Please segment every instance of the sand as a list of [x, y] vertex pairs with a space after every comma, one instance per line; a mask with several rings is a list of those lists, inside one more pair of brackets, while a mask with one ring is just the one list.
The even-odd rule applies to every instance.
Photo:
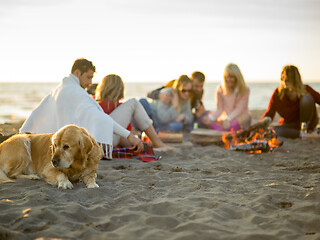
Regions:
[[[320, 239], [320, 138], [303, 140], [284, 139], [284, 144], [273, 153], [249, 154], [227, 150], [215, 145], [171, 150], [164, 153], [157, 153], [163, 156], [161, 160], [147, 163], [132, 159], [114, 159], [110, 161], [100, 161], [97, 182], [101, 188], [87, 190], [82, 183], [74, 183], [74, 189], [70, 190], [57, 189], [40, 180], [18, 180], [14, 183], [0, 184], [0, 239], [160, 239], [238, 239]], [[16, 125], [2, 126], [2, 130], [20, 126]]]

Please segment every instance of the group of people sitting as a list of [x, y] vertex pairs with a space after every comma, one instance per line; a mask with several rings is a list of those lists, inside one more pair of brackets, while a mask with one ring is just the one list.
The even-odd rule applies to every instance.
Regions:
[[[154, 148], [168, 148], [158, 136], [157, 131], [166, 131], [179, 132], [192, 130], [194, 123], [203, 128], [208, 128], [220, 131], [236, 131], [249, 126], [251, 122], [251, 116], [248, 106], [250, 91], [238, 66], [232, 63], [228, 64], [224, 71], [223, 80], [216, 90], [216, 101], [217, 107], [215, 111], [206, 110], [203, 104], [203, 89], [205, 81], [205, 75], [197, 71], [193, 73], [190, 78], [186, 75], [182, 75], [177, 79], [171, 81], [159, 88], [148, 93], [148, 99], [131, 99], [121, 102], [124, 97], [125, 86], [120, 76], [112, 74], [105, 76], [95, 90], [92, 97], [86, 90], [92, 83], [92, 79], [96, 70], [91, 61], [83, 58], [75, 60], [69, 76], [41, 101], [40, 105], [34, 109], [21, 128], [19, 132], [44, 133], [51, 133], [68, 124], [75, 124], [86, 129], [103, 147], [107, 158], [111, 158], [113, 146], [129, 147], [139, 152], [143, 151], [143, 142], [132, 133], [133, 126], [137, 129], [146, 133]], [[273, 118], [277, 112], [281, 117], [279, 125], [274, 128], [278, 136], [294, 138], [299, 137], [300, 127], [301, 122], [305, 122], [309, 132], [314, 130], [318, 123], [318, 116], [315, 103], [320, 104], [320, 94], [309, 86], [302, 83], [299, 71], [295, 66], [290, 65], [283, 68], [280, 84], [273, 92], [267, 109], [261, 119], [267, 116]]]
[[[248, 107], [249, 89], [246, 85], [241, 72], [237, 65], [231, 63], [226, 66], [224, 73], [224, 79], [217, 89], [216, 94], [216, 99], [217, 107], [216, 111], [210, 111], [206, 110], [203, 104], [203, 99], [205, 76], [202, 72], [193, 72], [190, 79], [187, 75], [181, 75], [178, 79], [170, 81], [164, 86], [149, 93], [147, 96], [153, 100], [150, 105], [153, 119], [158, 130], [178, 132], [184, 129], [188, 130], [192, 129], [194, 123], [203, 128], [209, 128], [220, 131], [238, 130], [249, 126], [251, 121], [251, 116]], [[147, 100], [143, 99], [142, 102], [146, 109], [148, 109]]]

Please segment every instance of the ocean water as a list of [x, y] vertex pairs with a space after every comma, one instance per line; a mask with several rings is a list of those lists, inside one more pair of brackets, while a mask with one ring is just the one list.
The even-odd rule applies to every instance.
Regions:
[[[49, 93], [59, 83], [14, 83], [2, 82], [0, 85], [0, 123], [10, 122], [22, 120], [29, 116], [32, 110], [40, 103], [41, 99]], [[246, 83], [250, 89], [249, 108], [254, 109], [262, 110], [266, 109], [271, 95], [274, 89], [278, 86], [278, 82], [273, 82], [269, 83]], [[125, 84], [126, 90], [125, 95], [126, 99], [132, 98], [136, 98], [138, 99], [146, 97], [147, 92], [159, 87], [164, 83], [135, 83], [129, 82]], [[206, 109], [215, 110], [215, 89], [219, 83], [213, 82], [205, 82], [204, 103]], [[307, 83], [316, 90], [320, 92], [320, 81], [318, 82]]]

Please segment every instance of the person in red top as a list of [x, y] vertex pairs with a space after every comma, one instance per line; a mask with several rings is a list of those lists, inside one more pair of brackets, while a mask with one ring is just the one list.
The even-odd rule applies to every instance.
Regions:
[[[153, 126], [153, 122], [149, 117], [145, 111], [143, 107], [139, 101], [133, 98], [123, 103], [119, 101], [124, 98], [124, 84], [120, 76], [113, 74], [109, 75], [105, 76], [101, 82], [97, 87], [95, 94], [95, 98], [102, 108], [111, 118], [116, 119], [119, 124], [123, 127], [128, 129], [132, 129], [131, 120], [132, 118], [134, 120], [135, 124], [139, 129], [139, 130], [144, 131], [149, 138], [154, 148], [165, 148], [169, 149], [161, 140], [158, 136]], [[113, 146], [120, 145], [121, 147], [125, 147], [129, 144], [127, 140], [121, 137], [115, 135], [113, 139]]]
[[[116, 107], [117, 107], [121, 104], [123, 103], [118, 100], [114, 102], [115, 101], [110, 101], [106, 99], [104, 100], [98, 101], [99, 104], [102, 108], [106, 114], [110, 115]], [[127, 130], [131, 131], [132, 129], [132, 125], [131, 120], [130, 122], [126, 128]]]
[[312, 132], [316, 127], [319, 120], [317, 111], [314, 103], [320, 104], [320, 94], [308, 85], [303, 85], [298, 68], [292, 65], [288, 65], [283, 68], [281, 75], [281, 79], [279, 87], [275, 89], [270, 99], [268, 107], [261, 118], [268, 117], [274, 118], [276, 112], [282, 117], [280, 118], [279, 125], [274, 127], [274, 129], [278, 137], [279, 136], [290, 138], [298, 138], [300, 135], [300, 127], [302, 122], [306, 122], [308, 132]]

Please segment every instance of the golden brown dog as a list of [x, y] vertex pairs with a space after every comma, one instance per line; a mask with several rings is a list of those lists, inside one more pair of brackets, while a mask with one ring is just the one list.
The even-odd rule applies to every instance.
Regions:
[[14, 182], [9, 178], [21, 178], [36, 179], [43, 178], [50, 184], [63, 189], [70, 189], [74, 186], [70, 183], [80, 180], [89, 188], [100, 187], [96, 184], [97, 168], [103, 153], [101, 148], [85, 129], [74, 125], [67, 125], [59, 130], [54, 134], [18, 134], [13, 136], [0, 144], [0, 183], [5, 182]]

